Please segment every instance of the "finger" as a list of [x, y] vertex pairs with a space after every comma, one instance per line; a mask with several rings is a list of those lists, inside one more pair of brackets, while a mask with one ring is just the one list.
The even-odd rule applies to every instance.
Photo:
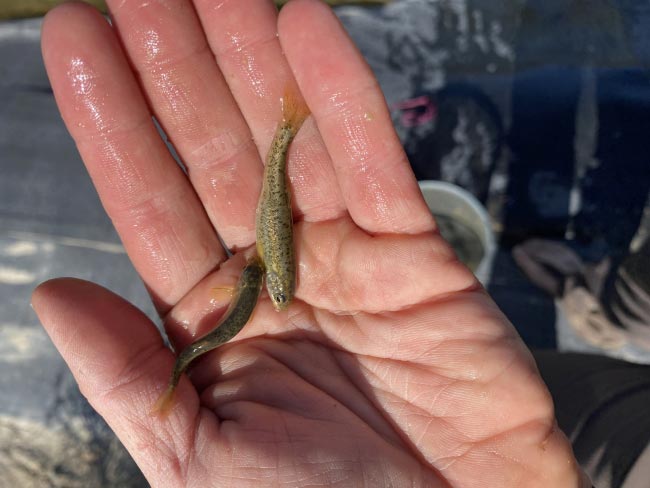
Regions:
[[120, 37], [156, 117], [164, 129], [188, 170], [188, 175], [212, 222], [227, 246], [232, 249], [250, 246], [255, 240], [255, 210], [261, 182], [262, 165], [250, 131], [236, 104], [208, 46], [200, 23], [190, 1], [152, 2], [143, 0], [119, 1], [108, 1], [109, 7]]
[[65, 4], [49, 13], [44, 23], [42, 35], [43, 55], [54, 92], [65, 123], [75, 141], [107, 212], [111, 218], [135, 266], [154, 297], [161, 312], [173, 304], [224, 257], [224, 253], [195, 193], [181, 170], [170, 155], [155, 128], [145, 102], [112, 29], [96, 10], [81, 4]]
[[351, 216], [358, 225], [370, 233], [396, 232], [419, 233], [434, 228], [433, 219], [422, 197], [401, 145], [394, 131], [382, 93], [371, 71], [335, 16], [327, 6], [314, 0], [295, 0], [281, 10], [278, 27], [280, 41], [302, 92], [311, 110], [333, 162], [343, 197]]
[[198, 421], [205, 428], [209, 423], [199, 411], [199, 401], [196, 392], [186, 378], [181, 379], [177, 397], [183, 398], [183, 402], [177, 402], [169, 417], [164, 421], [149, 415], [149, 411], [166, 384], [173, 362], [173, 355], [164, 345], [157, 330], [144, 314], [121, 298], [95, 284], [73, 279], [58, 279], [41, 284], [33, 294], [32, 303], [42, 323], [71, 370], [83, 394], [119, 437], [153, 486], [163, 480], [175, 486], [184, 485], [175, 469], [193, 449], [193, 436], [187, 432], [195, 432]]
[[[215, 2], [211, 0], [194, 0], [195, 5], [206, 33], [209, 44], [259, 148], [260, 155], [264, 159], [281, 116], [280, 100], [287, 87], [296, 84], [277, 37], [277, 10], [271, 0], [230, 0]], [[308, 118], [293, 144], [288, 162], [288, 171], [292, 186], [293, 201], [298, 215], [308, 220], [328, 220], [341, 216], [345, 210], [331, 162], [316, 126]]]

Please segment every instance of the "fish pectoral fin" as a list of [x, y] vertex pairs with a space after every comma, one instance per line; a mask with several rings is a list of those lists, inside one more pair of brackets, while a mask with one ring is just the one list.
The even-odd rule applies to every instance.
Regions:
[[212, 287], [210, 291], [214, 298], [221, 299], [225, 300], [226, 299], [232, 298], [235, 293], [236, 287], [234, 286], [218, 286], [216, 287]]

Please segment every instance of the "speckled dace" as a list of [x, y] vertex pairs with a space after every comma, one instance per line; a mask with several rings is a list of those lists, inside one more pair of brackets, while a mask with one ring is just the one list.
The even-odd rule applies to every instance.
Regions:
[[288, 148], [309, 112], [299, 95], [287, 89], [282, 100], [282, 112], [283, 118], [277, 129], [268, 153], [264, 173], [263, 184], [257, 209], [256, 228], [258, 253], [265, 265], [267, 290], [276, 311], [285, 310], [291, 302], [294, 296], [296, 267], [293, 246], [293, 221], [291, 205], [291, 197], [287, 180], [286, 167], [286, 159]]

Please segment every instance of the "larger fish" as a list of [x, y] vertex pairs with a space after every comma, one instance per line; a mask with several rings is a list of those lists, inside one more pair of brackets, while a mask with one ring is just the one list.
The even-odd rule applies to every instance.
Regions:
[[282, 112], [283, 118], [277, 129], [267, 156], [263, 179], [263, 184], [257, 209], [256, 224], [257, 249], [265, 267], [267, 290], [275, 309], [279, 311], [287, 308], [294, 297], [296, 268], [293, 245], [293, 223], [290, 194], [286, 169], [286, 160], [288, 148], [309, 112], [302, 99], [291, 91], [287, 90], [282, 100]]

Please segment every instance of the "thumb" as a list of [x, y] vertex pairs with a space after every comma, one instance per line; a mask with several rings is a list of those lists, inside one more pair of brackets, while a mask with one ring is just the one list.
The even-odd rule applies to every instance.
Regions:
[[165, 482], [171, 482], [175, 471], [166, 467], [186, 465], [192, 450], [192, 436], [187, 432], [194, 432], [198, 420], [199, 400], [196, 392], [187, 379], [183, 379], [179, 385], [177, 398], [182, 398], [182, 402], [177, 402], [168, 418], [163, 420], [150, 415], [151, 407], [166, 385], [174, 360], [173, 354], [165, 346], [153, 323], [138, 309], [120, 297], [96, 284], [76, 279], [64, 278], [44, 282], [33, 292], [32, 303], [44, 327], [71, 370], [83, 394], [110, 426], [126, 447], [151, 484], [165, 476]]

